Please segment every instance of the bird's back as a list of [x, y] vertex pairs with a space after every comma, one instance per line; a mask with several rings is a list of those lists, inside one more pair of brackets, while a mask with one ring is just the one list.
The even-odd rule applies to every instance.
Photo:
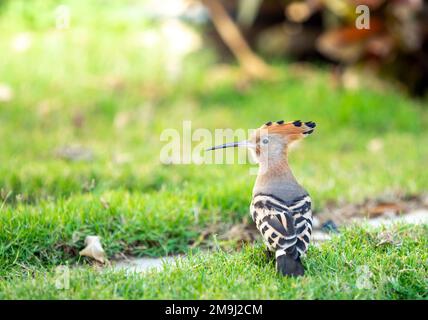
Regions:
[[[306, 253], [310, 240], [312, 229], [311, 199], [306, 191], [298, 185], [293, 184], [291, 185], [285, 185], [281, 188], [276, 187], [254, 188], [253, 197], [250, 208], [251, 215], [269, 250], [275, 252], [277, 260], [277, 267], [282, 273], [286, 274], [291, 267], [294, 271], [289, 271], [295, 275], [299, 274], [297, 270], [302, 270], [295, 265], [291, 266], [289, 262], [285, 268], [285, 261], [295, 260], [298, 266], [300, 262], [300, 256]], [[288, 258], [281, 257], [286, 255]], [[279, 265], [283, 262], [283, 266]]]

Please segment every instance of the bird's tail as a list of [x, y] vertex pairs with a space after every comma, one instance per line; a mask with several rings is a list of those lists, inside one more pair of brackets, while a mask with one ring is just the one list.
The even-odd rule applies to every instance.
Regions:
[[304, 275], [304, 269], [299, 257], [295, 258], [291, 256], [284, 253], [279, 255], [277, 253], [276, 262], [276, 268], [279, 273], [285, 276], [291, 276], [295, 277]]

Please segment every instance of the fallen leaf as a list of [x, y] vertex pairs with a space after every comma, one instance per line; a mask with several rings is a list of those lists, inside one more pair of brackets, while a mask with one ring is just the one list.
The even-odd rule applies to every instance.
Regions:
[[99, 262], [104, 263], [105, 263], [105, 253], [100, 241], [100, 238], [97, 236], [87, 236], [85, 239], [85, 243], [86, 247], [78, 253], [82, 256], [86, 256], [94, 259]]
[[374, 206], [372, 206], [367, 209], [368, 217], [370, 218], [377, 217], [381, 215], [388, 215], [393, 216], [403, 211], [403, 206], [398, 203], [381, 203]]

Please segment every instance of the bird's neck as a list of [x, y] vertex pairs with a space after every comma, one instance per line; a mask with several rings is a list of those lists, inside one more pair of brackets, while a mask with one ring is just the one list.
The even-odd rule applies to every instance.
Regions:
[[305, 193], [304, 189], [299, 185], [292, 172], [288, 162], [287, 154], [285, 153], [283, 158], [275, 160], [275, 159], [268, 161], [261, 161], [259, 165], [259, 170], [253, 190], [253, 195], [261, 193], [266, 194], [271, 194], [279, 197], [285, 200], [291, 200], [296, 196]]
[[286, 155], [284, 158], [276, 160], [266, 161], [260, 162], [257, 180], [258, 183], [271, 183], [275, 181], [288, 182], [292, 183], [297, 181], [294, 176], [289, 165]]

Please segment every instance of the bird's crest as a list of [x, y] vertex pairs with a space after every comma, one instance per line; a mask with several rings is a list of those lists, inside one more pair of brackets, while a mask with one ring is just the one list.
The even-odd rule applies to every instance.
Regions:
[[299, 120], [294, 121], [290, 122], [285, 122], [282, 120], [274, 122], [268, 122], [259, 128], [258, 131], [266, 131], [270, 134], [277, 134], [285, 136], [290, 141], [297, 140], [305, 137], [313, 133], [317, 123], [311, 121], [303, 122]]

